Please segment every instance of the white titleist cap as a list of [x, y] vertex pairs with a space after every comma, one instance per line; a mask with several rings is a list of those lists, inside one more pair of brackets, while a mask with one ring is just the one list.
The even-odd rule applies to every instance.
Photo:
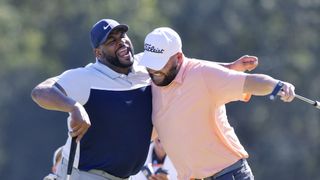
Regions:
[[180, 36], [173, 29], [166, 27], [162, 27], [154, 29], [151, 33], [149, 33], [146, 37], [144, 43], [144, 53], [140, 62], [139, 65], [141, 65], [154, 70], [159, 70], [163, 68], [166, 64], [170, 58], [172, 56], [178, 52], [182, 52], [182, 45]]

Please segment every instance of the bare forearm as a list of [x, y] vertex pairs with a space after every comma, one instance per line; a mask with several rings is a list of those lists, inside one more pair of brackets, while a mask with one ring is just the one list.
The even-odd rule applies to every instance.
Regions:
[[48, 79], [34, 88], [32, 91], [31, 95], [33, 100], [40, 106], [46, 109], [51, 110], [55, 110], [65, 112], [71, 112], [74, 107], [76, 103], [76, 101], [75, 101], [64, 94], [63, 91], [58, 88], [54, 85], [56, 83], [52, 79]]
[[271, 93], [278, 82], [279, 81], [267, 75], [259, 74], [248, 74], [248, 75], [246, 78], [244, 85], [244, 93], [249, 93], [255, 95], [262, 96], [267, 95]]
[[71, 131], [70, 135], [73, 137], [76, 137], [76, 140], [78, 143], [87, 131], [91, 124], [89, 117], [85, 109], [81, 104], [70, 98], [66, 94], [64, 89], [52, 79], [48, 79], [37, 86], [33, 89], [31, 95], [33, 100], [40, 106], [46, 109], [51, 110], [55, 110], [65, 112], [69, 112], [71, 121], [70, 122]]

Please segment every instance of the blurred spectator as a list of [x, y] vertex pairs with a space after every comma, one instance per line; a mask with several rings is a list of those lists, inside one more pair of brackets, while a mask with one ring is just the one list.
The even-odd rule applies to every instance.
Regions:
[[133, 176], [131, 180], [145, 180], [149, 179], [156, 180], [166, 180], [168, 179], [173, 180], [177, 180], [177, 173], [171, 161], [167, 155], [162, 145], [161, 144], [160, 139], [157, 137], [150, 145], [148, 156], [144, 165], [140, 172], [134, 176]]
[[56, 180], [57, 178], [56, 171], [57, 173], [58, 165], [59, 167], [62, 159], [62, 150], [63, 146], [59, 147], [59, 148], [55, 150], [53, 157], [53, 164], [51, 168], [51, 173], [46, 176], [43, 180]]

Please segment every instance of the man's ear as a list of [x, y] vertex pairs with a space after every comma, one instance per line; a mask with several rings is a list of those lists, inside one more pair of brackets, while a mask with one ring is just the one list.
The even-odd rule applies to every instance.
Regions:
[[183, 60], [183, 53], [182, 52], [178, 52], [177, 55], [177, 59], [179, 64], [181, 64]]
[[97, 48], [93, 49], [95, 56], [96, 57], [99, 59], [101, 58], [102, 53], [100, 48]]

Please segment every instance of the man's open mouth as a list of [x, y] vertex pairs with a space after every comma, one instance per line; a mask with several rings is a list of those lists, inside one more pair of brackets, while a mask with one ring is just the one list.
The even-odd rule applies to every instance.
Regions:
[[120, 57], [127, 58], [125, 57], [130, 56], [130, 51], [129, 50], [131, 49], [125, 46], [124, 46], [120, 48], [119, 48], [117, 52], [117, 56]]

